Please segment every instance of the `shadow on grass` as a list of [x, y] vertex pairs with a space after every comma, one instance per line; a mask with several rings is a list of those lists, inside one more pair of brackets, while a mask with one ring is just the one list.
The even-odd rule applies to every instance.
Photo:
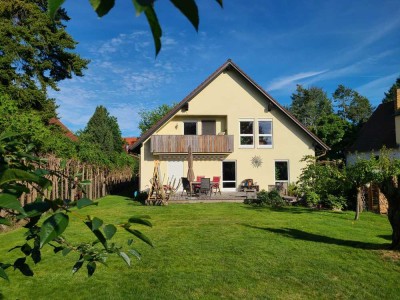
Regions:
[[290, 228], [281, 228], [283, 229], [261, 227], [245, 224], [241, 224], [247, 227], [266, 231], [274, 233], [279, 234], [286, 237], [296, 239], [313, 242], [338, 245], [343, 246], [360, 249], [378, 250], [382, 250], [390, 248], [390, 244], [384, 243], [380, 244], [349, 240], [345, 240], [312, 233], [296, 229]]
[[311, 213], [320, 212], [320, 210], [318, 210], [310, 208], [293, 206], [275, 207], [268, 206], [252, 205], [246, 205], [245, 208], [249, 210], [259, 211], [263, 211], [267, 210], [277, 212], [287, 212], [293, 214], [298, 214]]
[[378, 235], [377, 237], [390, 241], [392, 241], [392, 235], [388, 234], [390, 235]]

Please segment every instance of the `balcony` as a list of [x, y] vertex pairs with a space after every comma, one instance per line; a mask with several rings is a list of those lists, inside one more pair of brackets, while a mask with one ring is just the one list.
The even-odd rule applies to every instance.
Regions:
[[187, 153], [189, 144], [191, 146], [193, 153], [232, 153], [233, 151], [234, 138], [233, 135], [155, 135], [151, 137], [151, 153]]

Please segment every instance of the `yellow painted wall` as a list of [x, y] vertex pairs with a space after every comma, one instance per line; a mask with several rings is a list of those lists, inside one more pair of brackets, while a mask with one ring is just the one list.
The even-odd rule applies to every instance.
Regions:
[[[221, 159], [232, 161], [236, 161], [237, 185], [244, 179], [251, 178], [260, 185], [260, 188], [267, 189], [269, 185], [275, 184], [275, 160], [287, 160], [289, 164], [289, 182], [296, 182], [305, 164], [299, 161], [306, 155], [314, 155], [314, 148], [312, 139], [297, 125], [281, 112], [278, 108], [274, 107], [268, 112], [264, 96], [251, 85], [234, 72], [230, 71], [221, 74], [189, 102], [189, 109], [185, 112], [180, 111], [155, 134], [164, 134], [178, 135], [183, 134], [183, 120], [198, 120], [198, 128], [201, 128], [200, 123], [207, 116], [214, 116], [210, 119], [217, 119], [217, 132], [226, 130], [228, 135], [234, 135], [234, 152], [217, 160], [205, 161], [197, 159], [201, 156], [195, 155], [193, 168], [196, 175], [204, 175], [209, 177], [222, 175], [222, 164]], [[273, 123], [273, 145], [272, 149], [264, 148], [240, 148], [239, 137], [239, 119], [271, 119]], [[154, 159], [159, 159], [158, 155], [154, 157], [150, 152], [150, 139], [144, 143], [141, 158], [141, 189], [145, 189], [153, 173]], [[258, 169], [251, 164], [251, 159], [256, 155], [261, 157], [263, 163]], [[161, 172], [168, 174], [166, 158], [161, 163]], [[184, 163], [184, 169], [183, 173], [186, 177], [188, 163]], [[186, 160], [184, 155], [179, 159]], [[257, 140], [257, 134], [254, 139]]]

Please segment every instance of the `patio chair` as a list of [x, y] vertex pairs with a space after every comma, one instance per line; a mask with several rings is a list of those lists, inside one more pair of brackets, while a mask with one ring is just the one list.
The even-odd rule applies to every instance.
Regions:
[[211, 191], [210, 178], [201, 178], [201, 183], [199, 192], [201, 193], [199, 194], [203, 194], [207, 195], [210, 194], [210, 198], [211, 196]]
[[185, 191], [187, 195], [190, 195], [190, 183], [188, 179], [186, 178], [188, 177], [182, 177], [181, 180], [183, 189], [181, 195], [182, 197]]
[[[200, 188], [200, 184], [192, 184], [193, 190], [197, 192], [198, 192]], [[205, 178], [205, 176], [197, 176], [196, 178], [196, 182], [199, 182], [200, 183], [202, 178]]]
[[218, 176], [214, 176], [212, 181], [211, 184], [211, 194], [214, 189], [214, 191], [215, 196], [218, 190], [221, 196], [220, 185], [220, 178], [222, 177]]

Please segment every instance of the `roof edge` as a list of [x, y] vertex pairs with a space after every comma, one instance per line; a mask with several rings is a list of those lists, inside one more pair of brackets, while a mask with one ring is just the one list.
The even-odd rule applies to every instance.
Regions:
[[274, 105], [278, 108], [288, 117], [295, 123], [310, 137], [320, 146], [325, 150], [330, 150], [330, 147], [328, 146], [320, 139], [303, 125], [303, 124], [281, 105], [259, 85], [253, 80], [241, 69], [230, 59], [229, 59], [209, 76], [199, 85], [181, 101], [174, 107], [162, 118], [148, 130], [131, 146], [130, 145], [129, 151], [133, 151], [137, 148], [141, 146], [144, 141], [148, 139], [151, 135], [167, 121], [171, 118], [187, 103], [191, 100], [219, 75], [224, 71], [231, 67], [242, 76], [250, 83], [270, 101]]

